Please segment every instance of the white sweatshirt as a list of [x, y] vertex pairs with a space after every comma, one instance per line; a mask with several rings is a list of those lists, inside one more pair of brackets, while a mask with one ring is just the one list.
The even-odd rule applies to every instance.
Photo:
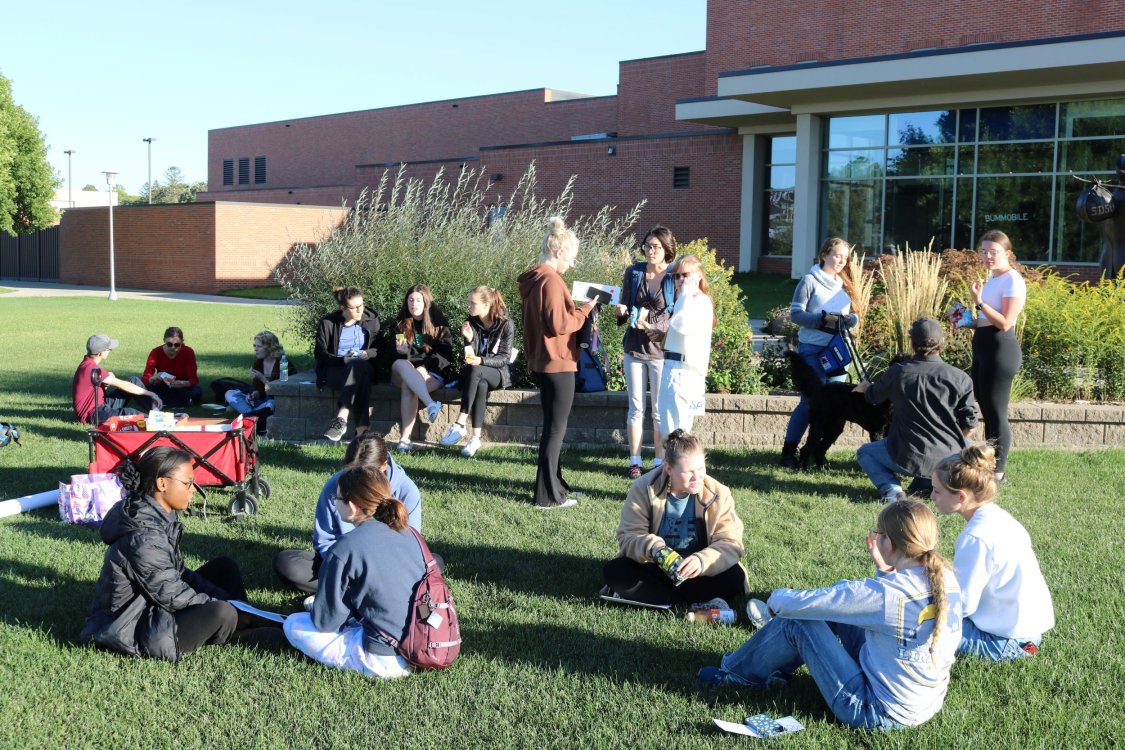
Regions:
[[990, 502], [978, 509], [956, 540], [954, 567], [962, 592], [963, 616], [971, 620], [978, 629], [994, 635], [1021, 640], [1036, 639], [1054, 626], [1052, 598], [1033, 551], [1030, 538], [1024, 527], [1002, 508]]
[[699, 294], [692, 297], [684, 295], [678, 297], [674, 306], [664, 344], [664, 351], [682, 354], [684, 366], [704, 377], [708, 371], [711, 349], [711, 339], [714, 317], [714, 308], [710, 297], [704, 294]]

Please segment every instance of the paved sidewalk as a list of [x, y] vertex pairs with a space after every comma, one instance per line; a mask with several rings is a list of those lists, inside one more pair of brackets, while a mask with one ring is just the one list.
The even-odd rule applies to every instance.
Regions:
[[[108, 298], [109, 288], [105, 287], [61, 284], [54, 282], [39, 282], [8, 280], [0, 280], [0, 287], [11, 288], [17, 291], [0, 294], [0, 300], [29, 297], [99, 297]], [[289, 306], [296, 303], [286, 300], [265, 300], [212, 295], [118, 288], [117, 292], [119, 299], [137, 299], [162, 300], [239, 305]]]

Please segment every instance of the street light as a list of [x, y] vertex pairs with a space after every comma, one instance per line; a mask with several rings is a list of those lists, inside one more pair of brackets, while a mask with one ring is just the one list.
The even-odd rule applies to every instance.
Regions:
[[152, 204], [152, 186], [151, 165], [152, 167], [151, 154], [152, 142], [157, 139], [152, 137], [141, 139], [148, 144], [148, 204]]
[[114, 301], [118, 299], [115, 288], [114, 238], [113, 225], [113, 199], [114, 178], [120, 173], [112, 171], [102, 171], [106, 176], [108, 189], [109, 211], [109, 255], [110, 287], [109, 300]]
[[73, 196], [72, 174], [71, 163], [71, 158], [75, 150], [65, 150], [64, 152], [68, 158], [68, 201], [69, 207], [74, 207]]

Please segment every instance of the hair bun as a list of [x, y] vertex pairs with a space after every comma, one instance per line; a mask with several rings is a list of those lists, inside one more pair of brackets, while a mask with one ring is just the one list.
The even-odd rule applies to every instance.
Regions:
[[548, 232], [553, 235], [560, 234], [566, 230], [565, 222], [560, 216], [552, 216], [547, 221]]
[[139, 469], [133, 461], [127, 461], [118, 475], [123, 487], [129, 492], [135, 494], [140, 492], [141, 484], [141, 475]]
[[995, 449], [989, 442], [977, 442], [968, 446], [961, 451], [961, 458], [964, 463], [972, 468], [989, 472], [995, 472], [996, 466], [996, 458]]

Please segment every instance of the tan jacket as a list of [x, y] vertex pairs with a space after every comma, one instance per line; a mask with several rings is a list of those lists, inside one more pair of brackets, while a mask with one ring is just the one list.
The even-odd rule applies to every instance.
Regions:
[[[739, 561], [745, 550], [743, 542], [743, 523], [736, 513], [730, 489], [708, 476], [704, 480], [704, 491], [694, 498], [696, 517], [704, 519], [707, 537], [706, 546], [695, 554], [702, 562], [702, 575], [716, 575], [737, 564], [742, 568], [744, 577], [744, 593], [749, 593], [749, 584], [745, 569]], [[661, 466], [634, 480], [628, 492], [617, 533], [619, 555], [644, 563], [652, 563], [651, 551], [664, 544], [658, 534], [667, 501], [669, 481]]]

